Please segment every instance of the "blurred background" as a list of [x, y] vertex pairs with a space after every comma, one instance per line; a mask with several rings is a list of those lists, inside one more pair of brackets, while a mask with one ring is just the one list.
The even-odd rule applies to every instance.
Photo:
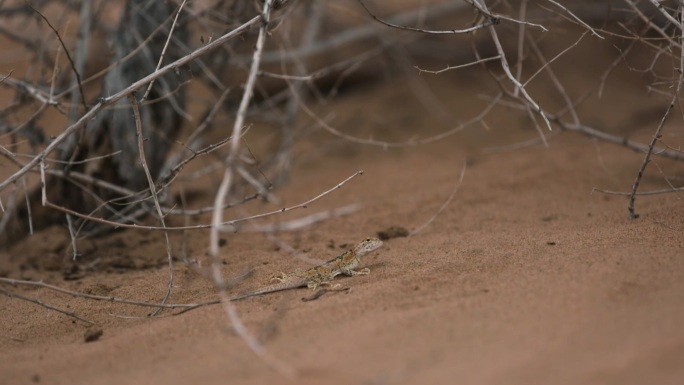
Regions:
[[[272, 199], [268, 192], [290, 181], [293, 166], [324, 162], [331, 156], [350, 156], [361, 151], [397, 152], [441, 142], [443, 152], [492, 153], [545, 145], [571, 130], [587, 136], [587, 151], [594, 154], [596, 141], [625, 146], [625, 154], [641, 160], [660, 125], [665, 122], [651, 151], [661, 158], [682, 161], [682, 111], [675, 97], [681, 84], [681, 12], [676, 2], [625, 1], [391, 1], [275, 1], [252, 99], [245, 116], [242, 143], [230, 165], [231, 149], [228, 145], [253, 59], [262, 3], [241, 1], [59, 0], [11, 1], [0, 1], [0, 179], [5, 182], [70, 126], [85, 123], [46, 154], [46, 196], [55, 207], [42, 206], [38, 167], [5, 185], [0, 193], [4, 210], [1, 225], [5, 243], [48, 225], [67, 222], [71, 211], [129, 224], [156, 213], [150, 199], [148, 181], [140, 161], [131, 99], [127, 96], [102, 107], [91, 119], [81, 120], [100, 101], [123, 90], [137, 99], [148, 167], [166, 209], [181, 204], [200, 208], [212, 202], [226, 166], [237, 171], [227, 200]], [[249, 27], [218, 47], [164, 73], [151, 84], [130, 87], [137, 81], [247, 23]], [[655, 183], [673, 189], [682, 184], [681, 165], [664, 162]], [[112, 228], [75, 215], [73, 226], [86, 237]], [[181, 190], [189, 200], [181, 202]]]

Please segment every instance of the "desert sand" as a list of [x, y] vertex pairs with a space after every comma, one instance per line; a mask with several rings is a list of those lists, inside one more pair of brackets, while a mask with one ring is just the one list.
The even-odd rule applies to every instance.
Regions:
[[[93, 326], [17, 298], [0, 297], [0, 384], [292, 384], [683, 384], [684, 380], [684, 211], [681, 193], [637, 197], [638, 219], [629, 220], [626, 197], [592, 192], [593, 188], [628, 191], [644, 155], [574, 133], [552, 133], [547, 147], [541, 144], [497, 152], [491, 148], [538, 137], [527, 117], [493, 116], [485, 127], [470, 128], [432, 144], [391, 149], [355, 144], [321, 132], [303, 141], [288, 184], [276, 192], [284, 208], [307, 200], [362, 169], [365, 173], [309, 206], [263, 222], [283, 221], [352, 204], [362, 205], [359, 210], [299, 230], [276, 232], [280, 247], [258, 232], [227, 233], [220, 253], [226, 278], [252, 270], [229, 294], [265, 285], [271, 273], [312, 266], [294, 254], [326, 261], [362, 238], [397, 226], [418, 233], [386, 240], [383, 247], [362, 260], [370, 275], [336, 279], [345, 291], [329, 292], [313, 301], [302, 301], [312, 294], [306, 287], [247, 299], [234, 303], [241, 319], [267, 352], [297, 375], [290, 379], [258, 358], [232, 330], [225, 310], [217, 304], [182, 313], [170, 309], [148, 318], [149, 308], [77, 298], [38, 288], [0, 286], [66, 309], [94, 322], [103, 335], [89, 343], [84, 336]], [[71, 262], [67, 229], [53, 226], [0, 253], [0, 276], [46, 282], [84, 293], [153, 302], [163, 298], [168, 279], [163, 238], [159, 232], [125, 230], [80, 242], [80, 260]], [[335, 125], [347, 132], [384, 140], [423, 137], [443, 131], [418, 102], [408, 100], [413, 90], [398, 74], [396, 78], [348, 90], [325, 107], [336, 112]], [[218, 299], [217, 290], [202, 274], [207, 263], [207, 232], [174, 233], [175, 281], [170, 303], [194, 303]], [[624, 96], [594, 112], [588, 104], [589, 119], [643, 142], [648, 141], [665, 106], [630, 132], [620, 131], [620, 123], [628, 121], [630, 105], [643, 105], [646, 92], [616, 74], [608, 90]], [[450, 111], [464, 119], [477, 113], [475, 99], [488, 75], [445, 76], [423, 76]], [[684, 176], [681, 165], [656, 158], [642, 184], [643, 191], [667, 187], [661, 174]], [[201, 207], [212, 201], [215, 184], [193, 186], [191, 205]], [[245, 207], [251, 215], [279, 207], [254, 201]]]

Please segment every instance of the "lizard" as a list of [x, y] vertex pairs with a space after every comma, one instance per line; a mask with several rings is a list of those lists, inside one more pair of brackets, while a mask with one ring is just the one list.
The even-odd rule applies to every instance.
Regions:
[[383, 242], [376, 238], [366, 238], [357, 244], [352, 248], [344, 252], [338, 256], [320, 265], [304, 270], [299, 269], [289, 273], [280, 272], [272, 276], [271, 281], [276, 281], [276, 283], [256, 290], [237, 295], [229, 300], [234, 301], [254, 296], [285, 290], [302, 287], [307, 287], [314, 290], [320, 286], [331, 285], [331, 281], [338, 275], [342, 274], [347, 276], [366, 275], [370, 273], [370, 269], [366, 268], [359, 270], [355, 270], [358, 266], [362, 257], [377, 249], [382, 246]]

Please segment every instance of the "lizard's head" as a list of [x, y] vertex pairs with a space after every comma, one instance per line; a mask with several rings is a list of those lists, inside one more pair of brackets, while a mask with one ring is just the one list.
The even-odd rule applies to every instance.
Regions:
[[377, 249], [383, 245], [382, 241], [376, 238], [367, 238], [362, 241], [354, 247], [355, 254], [360, 256], [371, 252]]

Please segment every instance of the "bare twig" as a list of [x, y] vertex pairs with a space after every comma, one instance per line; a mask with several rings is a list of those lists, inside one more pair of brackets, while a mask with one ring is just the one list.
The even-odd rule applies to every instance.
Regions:
[[0, 282], [14, 286], [27, 286], [44, 288], [53, 291], [74, 297], [79, 297], [93, 300], [117, 303], [125, 304], [135, 306], [172, 309], [197, 307], [203, 305], [198, 303], [178, 304], [172, 304], [154, 303], [142, 301], [138, 301], [110, 296], [102, 296], [89, 294], [66, 289], [39, 281], [20, 280], [0, 277]]
[[449, 130], [433, 136], [421, 139], [412, 139], [405, 142], [393, 142], [377, 140], [371, 138], [365, 139], [349, 135], [342, 132], [328, 123], [311, 110], [300, 97], [296, 97], [303, 111], [318, 123], [324, 129], [335, 136], [342, 138], [350, 142], [374, 146], [378, 146], [386, 149], [389, 148], [408, 147], [433, 143], [455, 134], [472, 125], [481, 121], [489, 114], [502, 95], [500, 93], [496, 98], [489, 103], [478, 115], [466, 122], [458, 124]]
[[27, 186], [26, 178], [23, 178], [22, 181], [24, 193], [26, 207], [27, 207], [27, 214], [29, 229], [29, 234], [33, 234], [33, 217], [30, 202], [29, 194]]
[[[215, 209], [212, 205], [196, 209], [176, 208], [178, 207], [165, 208], [165, 215], [182, 215], [188, 217], [188, 216], [199, 215], [211, 212]], [[223, 210], [237, 206], [260, 197], [259, 193], [255, 193], [244, 197], [236, 201], [227, 203], [223, 206]]]
[[[158, 198], [155, 183], [150, 172], [147, 164], [144, 146], [144, 140], [138, 104], [135, 96], [132, 94], [128, 96], [132, 104], [136, 129], [139, 155], [141, 163], [147, 179], [151, 195], [153, 199], [159, 220], [163, 228], [166, 228], [166, 224]], [[171, 248], [171, 244], [168, 231], [164, 230], [167, 257], [168, 263], [169, 281], [165, 295], [161, 302], [166, 303], [173, 287], [173, 261]], [[158, 308], [149, 315], [155, 316], [162, 308]]]
[[[343, 32], [322, 40], [317, 40], [306, 46], [302, 46], [283, 52], [276, 50], [264, 52], [262, 59], [263, 63], [284, 62], [289, 62], [293, 60], [302, 60], [317, 55], [346, 44], [350, 44], [377, 35], [377, 25], [374, 23], [369, 23], [356, 28]], [[434, 5], [426, 9], [420, 14], [413, 9], [391, 16], [389, 19], [391, 23], [402, 25], [408, 24], [416, 21], [421, 15], [426, 19], [441, 17], [445, 15], [460, 11], [470, 6], [466, 2], [446, 2]], [[238, 56], [235, 61], [245, 63], [252, 58], [251, 56]]]
[[467, 160], [464, 160], [462, 168], [458, 180], [453, 190], [450, 195], [447, 199], [429, 220], [424, 223], [409, 233], [407, 237], [412, 237], [427, 227], [443, 212], [453, 199], [456, 193], [460, 187], [463, 181], [467, 165]]
[[486, 5], [483, 0], [465, 0], [466, 3], [470, 4], [478, 10], [483, 14], [489, 18], [494, 19], [506, 20], [507, 21], [518, 24], [523, 24], [537, 28], [538, 28], [545, 32], [549, 30], [542, 25], [523, 20], [518, 19], [504, 15], [499, 14], [495, 14], [490, 11]]
[[[517, 61], [516, 66], [515, 64], [516, 72], [515, 77], [518, 79], [522, 79], [523, 66], [523, 62], [525, 57], [524, 50], [524, 37], [527, 35], [526, 30], [526, 24], [520, 24], [518, 31]], [[528, 0], [522, 0], [520, 3], [520, 8], [518, 17], [522, 20], [525, 20], [527, 16], [527, 10]], [[518, 89], [514, 89], [514, 96], [518, 98]]]
[[576, 42], [568, 47], [548, 61], [544, 57], [537, 44], [531, 39], [528, 40], [532, 49], [543, 64], [536, 73], [532, 75], [524, 84], [525, 87], [540, 71], [545, 70], [563, 99], [565, 100], [566, 106], [572, 117], [574, 124], [579, 124], [580, 120], [575, 109], [572, 101], [566, 91], [562, 83], [555, 74], [550, 65], [561, 56], [579, 44], [582, 39], [586, 36], [587, 31], [580, 36]]
[[255, 17], [229, 32], [207, 44], [197, 49], [191, 53], [169, 64], [133, 83], [124, 89], [109, 97], [103, 98], [76, 122], [65, 129], [48, 144], [45, 148], [23, 167], [0, 183], [0, 191], [4, 190], [7, 186], [14, 182], [33, 168], [55, 150], [68, 137], [83, 127], [91, 120], [103, 109], [108, 106], [113, 104], [141, 87], [171, 71], [192, 61], [206, 53], [239, 36], [246, 30], [257, 23], [261, 20], [261, 16], [255, 16]]
[[86, 323], [90, 325], [94, 324], [94, 322], [84, 318], [72, 311], [65, 310], [49, 304], [35, 298], [25, 296], [12, 292], [0, 288], [0, 294], [4, 294], [10, 298], [16, 298], [33, 303], [46, 308], [66, 315]]
[[270, 192], [268, 187], [264, 186], [261, 182], [242, 166], [238, 165], [236, 167], [237, 172], [242, 176], [242, 178], [255, 188], [260, 196], [264, 197], [269, 203], [280, 204], [280, 199]]
[[[682, 28], [682, 23], [674, 18], [665, 8], [658, 0], [649, 0], [661, 13], [667, 20], [679, 29], [681, 30]], [[552, 0], [547, 0], [550, 1]]]
[[[659, 195], [670, 193], [679, 192], [684, 192], [684, 187], [679, 187], [677, 188], [673, 188], [657, 190], [638, 192], [634, 195], [640, 196]], [[627, 192], [607, 190], [602, 189], [594, 187], [591, 192], [597, 192], [604, 193], [610, 195], [632, 196], [633, 192], [631, 191]]]
[[[628, 208], [630, 219], [634, 219], [638, 217], [635, 211], [635, 203], [636, 193], [645, 169], [653, 152], [656, 142], [661, 139], [661, 131], [670, 113], [674, 109], [675, 104], [679, 97], [684, 79], [684, 44], [684, 29], [682, 29], [680, 24], [680, 29], [681, 33], [679, 41], [680, 41], [680, 58], [678, 71], [679, 75], [676, 85], [675, 91], [672, 96], [670, 103], [663, 116], [658, 127], [653, 136], [647, 150], [634, 182], [629, 200]], [[679, 5], [680, 22], [684, 25], [684, 15], [682, 12], [682, 5]]]
[[[198, 138], [210, 127], [213, 120], [220, 109], [224, 107], [223, 104], [231, 89], [226, 88], [212, 106], [200, 124], [186, 140], [186, 149], [193, 154], [188, 158], [182, 161], [179, 160], [185, 152], [180, 152], [170, 158], [161, 169], [159, 175], [163, 175], [162, 179], [166, 185], [170, 184], [190, 160], [204, 153], [208, 153], [220, 147], [222, 143], [212, 144], [203, 150], [195, 151], [195, 147], [202, 141]], [[221, 142], [228, 143], [229, 138]]]
[[65, 214], [66, 219], [67, 223], [67, 228], [68, 228], [71, 241], [72, 255], [72, 260], [74, 261], [76, 260], [78, 255], [78, 251], [76, 239], [76, 235], [74, 229], [71, 217], [69, 214]]
[[439, 74], [451, 70], [463, 68], [482, 63], [495, 60], [500, 60], [502, 56], [498, 55], [496, 56], [490, 57], [476, 60], [465, 64], [453, 66], [448, 66], [440, 70], [430, 70], [422, 69], [416, 65], [415, 68], [421, 73]]
[[600, 35], [591, 27], [564, 6], [556, 1], [552, 0], [546, 0], [560, 8], [571, 16], [574, 20], [585, 28], [589, 31], [595, 36], [601, 39], [604, 39], [604, 37]]
[[[163, 48], [155, 71], [159, 70], [163, 61], [166, 51], [170, 42], [179, 17], [187, 1], [188, 0], [183, 0], [177, 11], [169, 32], [167, 39]], [[154, 78], [150, 83], [146, 91], [140, 101], [141, 103], [146, 100], [154, 84]]]
[[549, 141], [552, 137], [560, 134], [562, 132], [559, 130], [555, 130], [555, 131], [547, 135], [540, 137], [538, 134], [536, 137], [526, 140], [508, 145], [492, 147], [484, 148], [481, 152], [484, 154], [492, 154], [501, 153], [523, 149], [542, 144]]
[[[358, 176], [363, 174], [363, 170], [360, 170], [347, 178], [333, 187], [302, 203], [292, 206], [278, 210], [260, 214], [255, 215], [240, 219], [240, 221], [256, 219], [281, 213], [295, 209], [300, 208], [308, 208], [308, 205], [337, 189], [341, 188], [342, 186], [350, 180]], [[234, 220], [221, 223], [222, 228], [225, 224], [232, 225], [238, 223]]]
[[[81, 3], [78, 35], [76, 40], [75, 53], [75, 62], [73, 66], [76, 75], [71, 83], [79, 88], [81, 97], [83, 100], [83, 84], [80, 78], [80, 74], [84, 72], [87, 59], [88, 59], [88, 53], [90, 37], [90, 31], [93, 17], [91, 9], [92, 4], [92, 0], [85, 0]], [[71, 100], [72, 108], [70, 109], [69, 120], [71, 123], [77, 120], [79, 109], [76, 108], [78, 101], [78, 95], [74, 92], [71, 96]], [[51, 99], [54, 94], [54, 78], [53, 80], [50, 92]], [[84, 103], [84, 112], [87, 108]], [[56, 65], [59, 61], [55, 60]]]
[[[565, 122], [558, 116], [548, 115], [549, 119], [560, 126], [564, 130], [579, 132], [583, 133], [595, 138], [608, 142], [621, 145], [627, 148], [646, 153], [649, 146], [634, 141], [626, 137], [611, 134], [583, 124], [573, 124]], [[652, 153], [662, 157], [668, 158], [681, 161], [684, 161], [684, 154], [680, 152], [654, 146]]]
[[[55, 205], [48, 201], [45, 206], [91, 221], [110, 225], [116, 228], [125, 228], [149, 230], [174, 231], [194, 230], [211, 228], [214, 224], [203, 224], [191, 226], [171, 226], [163, 227], [121, 223], [108, 220], [101, 218], [83, 214], [62, 206]], [[302, 203], [263, 213], [218, 223], [222, 231], [234, 231], [234, 228], [228, 229], [227, 226], [234, 226], [243, 222], [275, 215], [301, 208], [306, 208], [312, 203], [318, 200], [337, 189], [341, 188], [348, 181], [355, 177], [363, 174], [363, 171], [359, 171], [333, 187]], [[230, 207], [230, 204], [223, 206]]]
[[85, 98], [85, 94], [81, 83], [81, 79], [80, 74], [76, 67], [76, 65], [71, 56], [61, 36], [57, 30], [43, 14], [31, 5], [31, 3], [27, 0], [23, 1], [37, 14], [44, 20], [49, 27], [55, 34], [61, 45], [67, 57], [79, 85], [79, 90], [83, 107], [87, 112], [88, 108]]
[[[83, 86], [84, 85], [88, 84], [100, 78], [112, 70], [112, 69], [125, 63], [139, 52], [148, 46], [150, 42], [161, 30], [165, 28], [166, 24], [171, 21], [171, 18], [167, 18], [156, 27], [154, 31], [141, 42], [132, 50], [123, 57], [105, 68], [90, 76], [82, 81]], [[66, 94], [73, 91], [73, 87], [69, 87], [56, 96], [56, 99], [60, 99]]]
[[382, 20], [371, 11], [362, 0], [358, 0], [358, 1], [367, 13], [376, 21], [389, 27], [405, 30], [430, 34], [465, 34], [474, 32], [480, 29], [494, 25], [498, 23], [498, 19], [487, 14], [487, 21], [481, 24], [478, 24], [472, 27], [463, 29], [441, 30], [431, 30], [409, 27], [397, 24]]
[[[626, 3], [631, 7], [635, 14], [639, 16], [640, 19], [652, 29], [656, 31], [664, 38], [669, 41], [671, 41], [671, 36], [669, 36], [665, 30], [658, 25], [649, 17], [642, 12], [636, 4], [636, 2], [631, 0], [625, 0]], [[681, 49], [681, 43], [679, 47]], [[678, 25], [679, 23], [675, 24]]]
[[218, 236], [222, 220], [223, 213], [222, 208], [231, 185], [235, 174], [236, 163], [239, 158], [239, 147], [245, 116], [252, 97], [254, 86], [260, 65], [260, 61], [267, 33], [267, 28], [270, 18], [272, 0], [264, 0], [261, 16], [261, 23], [252, 62], [241, 101], [233, 128], [230, 154], [226, 160], [224, 176], [217, 192], [214, 207], [210, 232], [210, 247], [209, 253], [213, 259], [212, 268], [212, 274], [215, 285], [220, 288], [219, 293], [225, 310], [231, 322], [233, 329], [242, 339], [251, 350], [269, 366], [291, 379], [297, 375], [295, 370], [269, 353], [247, 329], [238, 315], [234, 304], [229, 301], [229, 297], [223, 288], [224, 284], [224, 279], [222, 275], [218, 256], [219, 246]]
[[362, 206], [358, 203], [349, 205], [330, 210], [320, 212], [285, 222], [262, 225], [255, 224], [251, 226], [250, 231], [264, 232], [267, 233], [283, 231], [295, 231], [332, 218], [348, 215], [358, 211]]
[[[510, 82], [514, 84], [516, 88], [515, 93], [519, 90], [526, 102], [541, 116], [549, 130], [552, 130], [550, 123], [541, 107], [536, 103], [528, 93], [525, 87], [511, 72], [505, 53], [498, 37], [498, 35], [493, 25], [489, 27], [490, 34], [500, 57], [501, 66]], [[483, 0], [472, 0], [473, 4], [477, 4], [477, 6], [487, 13], [489, 13], [487, 6]]]
[[46, 92], [27, 83], [21, 80], [14, 78], [10, 76], [12, 72], [4, 75], [3, 78], [3, 84], [11, 86], [29, 95], [34, 98], [42, 104], [56, 106], [58, 102], [45, 93]]
[[210, 233], [210, 254], [213, 256], [218, 256], [219, 240], [218, 234], [220, 225], [222, 221], [222, 211], [220, 208], [224, 206], [226, 196], [231, 185], [234, 171], [235, 163], [238, 157], [238, 152], [242, 129], [246, 113], [251, 100], [256, 79], [259, 68], [261, 56], [265, 42], [266, 32], [266, 26], [269, 20], [271, 1], [266, 0], [264, 6], [265, 10], [262, 14], [262, 24], [260, 28], [252, 63], [243, 94], [233, 127], [230, 150], [230, 154], [226, 160], [226, 165], [223, 178], [216, 195], [212, 220], [212, 227]]

